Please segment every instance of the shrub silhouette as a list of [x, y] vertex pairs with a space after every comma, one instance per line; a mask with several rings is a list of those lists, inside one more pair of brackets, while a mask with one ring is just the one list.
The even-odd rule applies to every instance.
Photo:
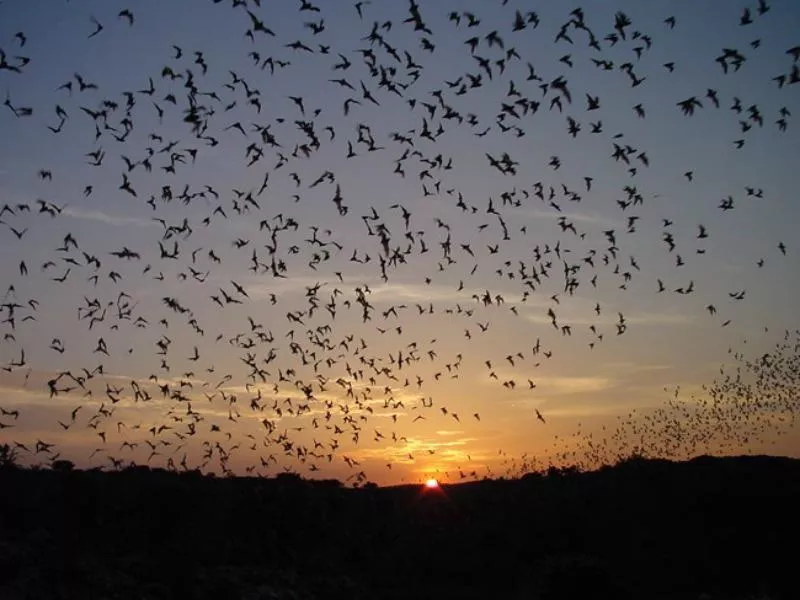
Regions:
[[8, 444], [0, 444], [0, 469], [9, 468], [17, 468], [17, 452]]
[[68, 472], [74, 470], [75, 466], [73, 462], [69, 460], [64, 459], [60, 459], [53, 462], [51, 466], [52, 470], [60, 472]]

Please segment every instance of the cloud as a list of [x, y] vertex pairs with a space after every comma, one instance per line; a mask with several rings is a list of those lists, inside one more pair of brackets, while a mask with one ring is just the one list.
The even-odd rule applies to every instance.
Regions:
[[369, 296], [370, 301], [391, 303], [404, 300], [414, 301], [426, 306], [430, 303], [445, 302], [464, 302], [464, 308], [469, 308], [476, 304], [474, 296], [483, 297], [488, 290], [493, 300], [499, 294], [503, 297], [505, 304], [516, 304], [522, 302], [522, 295], [517, 294], [510, 290], [493, 288], [465, 288], [459, 291], [455, 285], [448, 286], [433, 284], [394, 283], [386, 284], [381, 284], [370, 286], [371, 292]]
[[[624, 313], [625, 322], [629, 325], [643, 325], [647, 326], [668, 325], [685, 325], [695, 321], [695, 316], [673, 313], [640, 312], [642, 313]], [[619, 322], [617, 313], [586, 316], [585, 312], [580, 316], [572, 316], [561, 311], [557, 311], [558, 323], [562, 325], [597, 325], [613, 325]], [[544, 313], [529, 313], [523, 313], [524, 319], [537, 324], [552, 324], [551, 318]]]
[[607, 362], [602, 365], [605, 368], [622, 371], [626, 373], [660, 371], [672, 369], [674, 365], [670, 364], [651, 364], [637, 363], [630, 361], [613, 361], [611, 362]]
[[604, 417], [622, 414], [630, 410], [632, 404], [622, 404], [616, 405], [605, 402], [602, 403], [594, 402], [582, 404], [575, 404], [567, 406], [554, 406], [548, 405], [546, 412], [543, 410], [547, 418], [573, 418]]
[[518, 213], [521, 217], [534, 218], [542, 218], [557, 219], [563, 217], [568, 221], [601, 225], [605, 227], [613, 227], [620, 226], [621, 222], [616, 220], [594, 214], [586, 213], [578, 213], [551, 211], [535, 208], [521, 208], [519, 209], [510, 209], [510, 212]]
[[427, 285], [396, 283], [379, 285], [371, 289], [370, 299], [379, 302], [392, 302], [396, 300], [410, 300], [422, 303], [450, 301], [470, 301], [470, 293], [466, 290], [458, 291], [455, 287], [438, 285]]
[[537, 379], [537, 387], [549, 393], [567, 394], [593, 392], [611, 388], [616, 384], [614, 380], [606, 377], [545, 377]]
[[645, 313], [625, 315], [626, 322], [633, 324], [656, 325], [672, 325], [687, 324], [696, 320], [694, 316], [674, 313]]
[[352, 456], [362, 459], [388, 460], [399, 463], [415, 463], [418, 459], [424, 461], [446, 461], [465, 460], [466, 454], [463, 448], [479, 438], [465, 437], [440, 441], [434, 438], [409, 437], [401, 444], [387, 447], [369, 448], [358, 449]]
[[[407, 302], [416, 303], [426, 307], [430, 304], [447, 303], [451, 304], [460, 303], [465, 310], [477, 306], [474, 296], [482, 297], [489, 292], [493, 300], [500, 293], [506, 304], [526, 306], [545, 307], [550, 305], [547, 299], [530, 295], [523, 304], [523, 296], [510, 289], [494, 287], [473, 288], [465, 287], [459, 291], [457, 285], [426, 284], [406, 282], [385, 283], [377, 278], [361, 278], [344, 276], [341, 282], [335, 275], [330, 274], [317, 277], [293, 277], [284, 279], [276, 278], [265, 284], [263, 277], [246, 278], [242, 281], [252, 299], [265, 299], [273, 294], [278, 297], [289, 294], [305, 294], [307, 289], [320, 284], [318, 296], [326, 299], [336, 287], [344, 292], [343, 298], [352, 300], [354, 296], [354, 287], [360, 287], [363, 291], [367, 286], [370, 292], [365, 294], [368, 301], [372, 304], [394, 304]], [[253, 284], [247, 285], [250, 280]]]
[[113, 215], [97, 210], [87, 210], [71, 207], [65, 207], [62, 211], [62, 215], [80, 219], [97, 221], [116, 226], [124, 226], [133, 225], [145, 227], [159, 225], [154, 221], [137, 217]]
[[274, 278], [265, 284], [263, 276], [253, 276], [244, 278], [241, 282], [253, 300], [268, 298], [273, 294], [278, 297], [294, 293], [305, 293], [307, 288], [320, 284], [320, 288], [318, 294], [321, 298], [328, 294], [333, 292], [332, 277], [325, 276], [319, 277], [292, 276], [291, 278]]
[[[536, 397], [528, 397], [521, 402], [530, 402], [540, 405], [543, 397], [561, 396], [603, 391], [617, 386], [618, 381], [609, 377], [591, 376], [540, 376], [534, 378]], [[520, 398], [515, 398], [515, 402], [519, 402]]]

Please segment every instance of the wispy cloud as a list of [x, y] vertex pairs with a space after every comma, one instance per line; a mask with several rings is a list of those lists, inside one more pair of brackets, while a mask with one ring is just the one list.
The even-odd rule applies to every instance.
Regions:
[[[641, 312], [639, 313], [625, 313], [624, 318], [626, 323], [630, 325], [646, 325], [650, 326], [665, 325], [684, 325], [696, 321], [695, 316], [675, 313]], [[562, 325], [612, 325], [618, 322], [618, 315], [605, 313], [598, 316], [587, 316], [585, 312], [574, 316], [563, 311], [558, 311], [558, 322]], [[544, 312], [538, 313], [527, 312], [523, 315], [526, 320], [538, 324], [551, 324], [551, 319]]]
[[625, 315], [625, 320], [631, 324], [658, 325], [670, 325], [687, 324], [696, 320], [694, 316], [674, 313], [649, 313], [645, 312], [643, 313]]
[[595, 377], [551, 377], [537, 378], [537, 386], [543, 391], [550, 394], [568, 394], [592, 392], [608, 389], [616, 385], [616, 380], [606, 377]]
[[583, 223], [601, 225], [605, 227], [613, 227], [618, 226], [622, 223], [616, 220], [590, 213], [578, 212], [566, 212], [550, 211], [537, 208], [520, 208], [516, 209], [512, 209], [508, 212], [527, 218], [538, 218], [557, 219], [563, 217], [568, 221], [574, 221], [579, 223]]
[[673, 368], [673, 364], [654, 364], [638, 363], [630, 361], [611, 361], [603, 364], [602, 367], [622, 372], [626, 374], [662, 371], [668, 370]]
[[465, 448], [478, 439], [473, 437], [463, 437], [455, 439], [439, 440], [432, 438], [409, 437], [402, 445], [376, 448], [363, 448], [356, 451], [353, 456], [360, 459], [386, 460], [399, 463], [414, 463], [417, 459], [424, 460], [445, 461], [450, 462], [458, 460], [464, 460], [466, 456]]
[[[467, 287], [459, 290], [457, 285], [427, 284], [407, 282], [399, 282], [385, 283], [376, 278], [367, 278], [343, 277], [342, 281], [328, 274], [317, 277], [295, 277], [284, 279], [273, 279], [265, 284], [263, 277], [246, 278], [239, 282], [244, 284], [251, 298], [258, 299], [268, 298], [273, 294], [277, 297], [293, 294], [304, 294], [308, 288], [320, 285], [318, 296], [325, 298], [337, 287], [345, 293], [344, 297], [351, 298], [355, 287], [359, 287], [364, 290], [368, 301], [373, 304], [394, 304], [406, 302], [417, 303], [423, 306], [460, 303], [465, 309], [476, 305], [475, 295], [482, 299], [488, 290], [494, 303], [496, 295], [500, 294], [506, 304], [522, 304], [524, 297], [512, 290], [493, 286], [481, 288]], [[545, 298], [528, 297], [523, 305], [539, 307], [550, 306]]]
[[61, 214], [67, 216], [78, 219], [96, 221], [116, 226], [127, 226], [132, 225], [144, 227], [153, 226], [158, 226], [157, 222], [137, 217], [123, 216], [110, 214], [97, 210], [88, 210], [72, 207], [65, 207]]
[[269, 282], [265, 282], [263, 276], [255, 277], [244, 277], [240, 283], [246, 288], [248, 293], [254, 300], [268, 298], [272, 295], [279, 297], [295, 293], [305, 293], [306, 289], [314, 286], [320, 283], [320, 290], [318, 293], [322, 298], [327, 293], [332, 293], [331, 276], [312, 277], [294, 276], [290, 278], [273, 278]]
[[536, 385], [535, 396], [521, 399], [515, 397], [514, 402], [528, 402], [538, 405], [542, 404], [542, 398], [603, 391], [618, 386], [618, 380], [609, 377], [593, 376], [538, 376], [533, 379]]
[[[426, 305], [430, 303], [453, 302], [463, 302], [465, 308], [476, 302], [474, 296], [483, 297], [488, 290], [493, 300], [499, 293], [506, 304], [516, 304], [522, 302], [522, 296], [509, 290], [494, 287], [484, 288], [465, 288], [459, 291], [456, 286], [448, 286], [433, 284], [428, 285], [409, 283], [393, 283], [389, 284], [381, 284], [371, 288], [371, 293], [369, 297], [371, 301], [392, 303], [405, 300], [417, 302]], [[531, 303], [533, 299], [528, 299], [527, 304]]]
[[631, 408], [631, 404], [613, 404], [605, 402], [593, 402], [589, 403], [573, 404], [566, 406], [547, 405], [546, 414], [548, 419], [555, 418], [571, 418], [607, 417], [615, 415], [623, 414]]
[[455, 301], [470, 302], [470, 292], [466, 290], [458, 291], [456, 287], [437, 285], [422, 285], [407, 283], [381, 284], [372, 289], [370, 299], [376, 301], [393, 302], [397, 300], [408, 300], [427, 303], [432, 302]]

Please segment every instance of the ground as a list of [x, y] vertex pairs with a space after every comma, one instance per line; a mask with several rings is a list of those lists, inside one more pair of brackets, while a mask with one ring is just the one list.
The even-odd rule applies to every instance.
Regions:
[[312, 482], [289, 476], [276, 479], [218, 478], [143, 469], [107, 472], [0, 469], [0, 597], [4, 599], [134, 598], [139, 599], [401, 598], [658, 599], [790, 599], [795, 588], [793, 556], [785, 551], [797, 542], [800, 526], [795, 511], [800, 502], [800, 461], [768, 457], [702, 458], [682, 463], [635, 459], [591, 473], [556, 471], [513, 479], [444, 486], [437, 493], [419, 486], [350, 489], [333, 482]]

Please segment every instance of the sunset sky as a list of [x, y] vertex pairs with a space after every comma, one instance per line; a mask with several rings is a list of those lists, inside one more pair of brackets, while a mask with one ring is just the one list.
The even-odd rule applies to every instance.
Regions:
[[[528, 18], [530, 2], [418, 1], [419, 20], [406, 2], [383, 0], [359, 3], [317, 0], [318, 12], [299, 0], [254, 3], [175, 1], [38, 3], [7, 0], [0, 5], [0, 91], [6, 101], [0, 117], [0, 264], [3, 299], [0, 386], [0, 442], [19, 443], [22, 462], [48, 462], [56, 452], [84, 467], [134, 461], [222, 470], [270, 475], [287, 468], [306, 476], [394, 483], [508, 472], [529, 458], [544, 463], [590, 436], [597, 441], [679, 396], [694, 405], [738, 351], [757, 359], [797, 327], [800, 271], [798, 267], [797, 136], [800, 5], [790, 0], [772, 0], [763, 15], [754, 1], [594, 2], [579, 12], [560, 2], [536, 3], [536, 18]], [[791, 429], [733, 449], [800, 456], [800, 433]], [[663, 423], [643, 420], [640, 425], [652, 441], [664, 434]], [[200, 138], [184, 120], [192, 105], [203, 126]], [[747, 419], [778, 424], [778, 415], [747, 411]], [[517, 166], [502, 172], [490, 163], [506, 154]], [[678, 103], [694, 96], [701, 103], [686, 117]], [[614, 30], [618, 10], [632, 23]], [[573, 294], [565, 290], [565, 269], [572, 273]], [[550, 84], [565, 79], [570, 98]], [[598, 97], [599, 108], [587, 111], [587, 96]], [[55, 447], [35, 455], [37, 440]], [[260, 22], [275, 35], [247, 29]], [[513, 30], [518, 9], [525, 27]]]

